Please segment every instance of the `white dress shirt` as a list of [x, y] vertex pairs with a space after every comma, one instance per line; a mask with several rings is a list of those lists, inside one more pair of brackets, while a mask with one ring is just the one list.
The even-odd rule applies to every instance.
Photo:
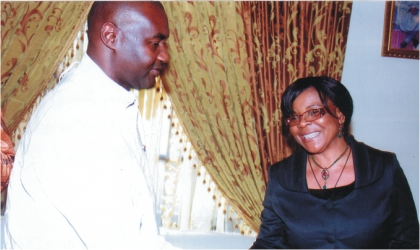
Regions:
[[153, 200], [148, 188], [143, 171], [146, 161], [139, 134], [139, 114], [136, 96], [113, 81], [86, 55], [81, 63], [66, 74], [63, 79], [42, 101], [27, 126], [26, 131], [18, 147], [8, 189], [7, 205], [5, 215], [5, 242], [7, 248], [38, 249], [84, 248], [93, 249], [161, 249], [166, 242], [159, 236], [153, 209]]

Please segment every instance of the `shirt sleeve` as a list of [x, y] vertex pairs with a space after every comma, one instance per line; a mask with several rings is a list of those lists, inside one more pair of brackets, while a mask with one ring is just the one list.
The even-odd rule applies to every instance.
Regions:
[[411, 248], [419, 249], [419, 224], [415, 205], [411, 191], [408, 182], [398, 161], [394, 153], [393, 158], [393, 165], [395, 168], [394, 172], [393, 187], [391, 197], [393, 204], [393, 209], [391, 217], [390, 234], [390, 248], [398, 249]]

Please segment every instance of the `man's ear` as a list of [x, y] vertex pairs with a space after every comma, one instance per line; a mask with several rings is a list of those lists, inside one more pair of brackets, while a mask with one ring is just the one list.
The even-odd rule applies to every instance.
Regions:
[[108, 23], [104, 23], [101, 29], [101, 37], [103, 44], [112, 50], [114, 50], [116, 45], [118, 29], [113, 23], [107, 22]]

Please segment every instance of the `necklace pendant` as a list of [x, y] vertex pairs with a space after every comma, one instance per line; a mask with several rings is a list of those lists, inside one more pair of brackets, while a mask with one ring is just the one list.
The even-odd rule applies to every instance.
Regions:
[[323, 188], [324, 189], [326, 189], [326, 185], [324, 183]]
[[327, 169], [322, 169], [321, 174], [322, 178], [326, 181], [329, 177], [329, 173]]

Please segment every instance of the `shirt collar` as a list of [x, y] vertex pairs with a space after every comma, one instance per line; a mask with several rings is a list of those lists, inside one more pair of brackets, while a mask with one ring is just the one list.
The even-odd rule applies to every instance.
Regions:
[[95, 94], [105, 100], [109, 103], [127, 108], [137, 103], [137, 98], [132, 91], [128, 91], [106, 75], [104, 71], [86, 54], [85, 55], [80, 64], [79, 68], [84, 72], [88, 79], [90, 85], [92, 84]]

